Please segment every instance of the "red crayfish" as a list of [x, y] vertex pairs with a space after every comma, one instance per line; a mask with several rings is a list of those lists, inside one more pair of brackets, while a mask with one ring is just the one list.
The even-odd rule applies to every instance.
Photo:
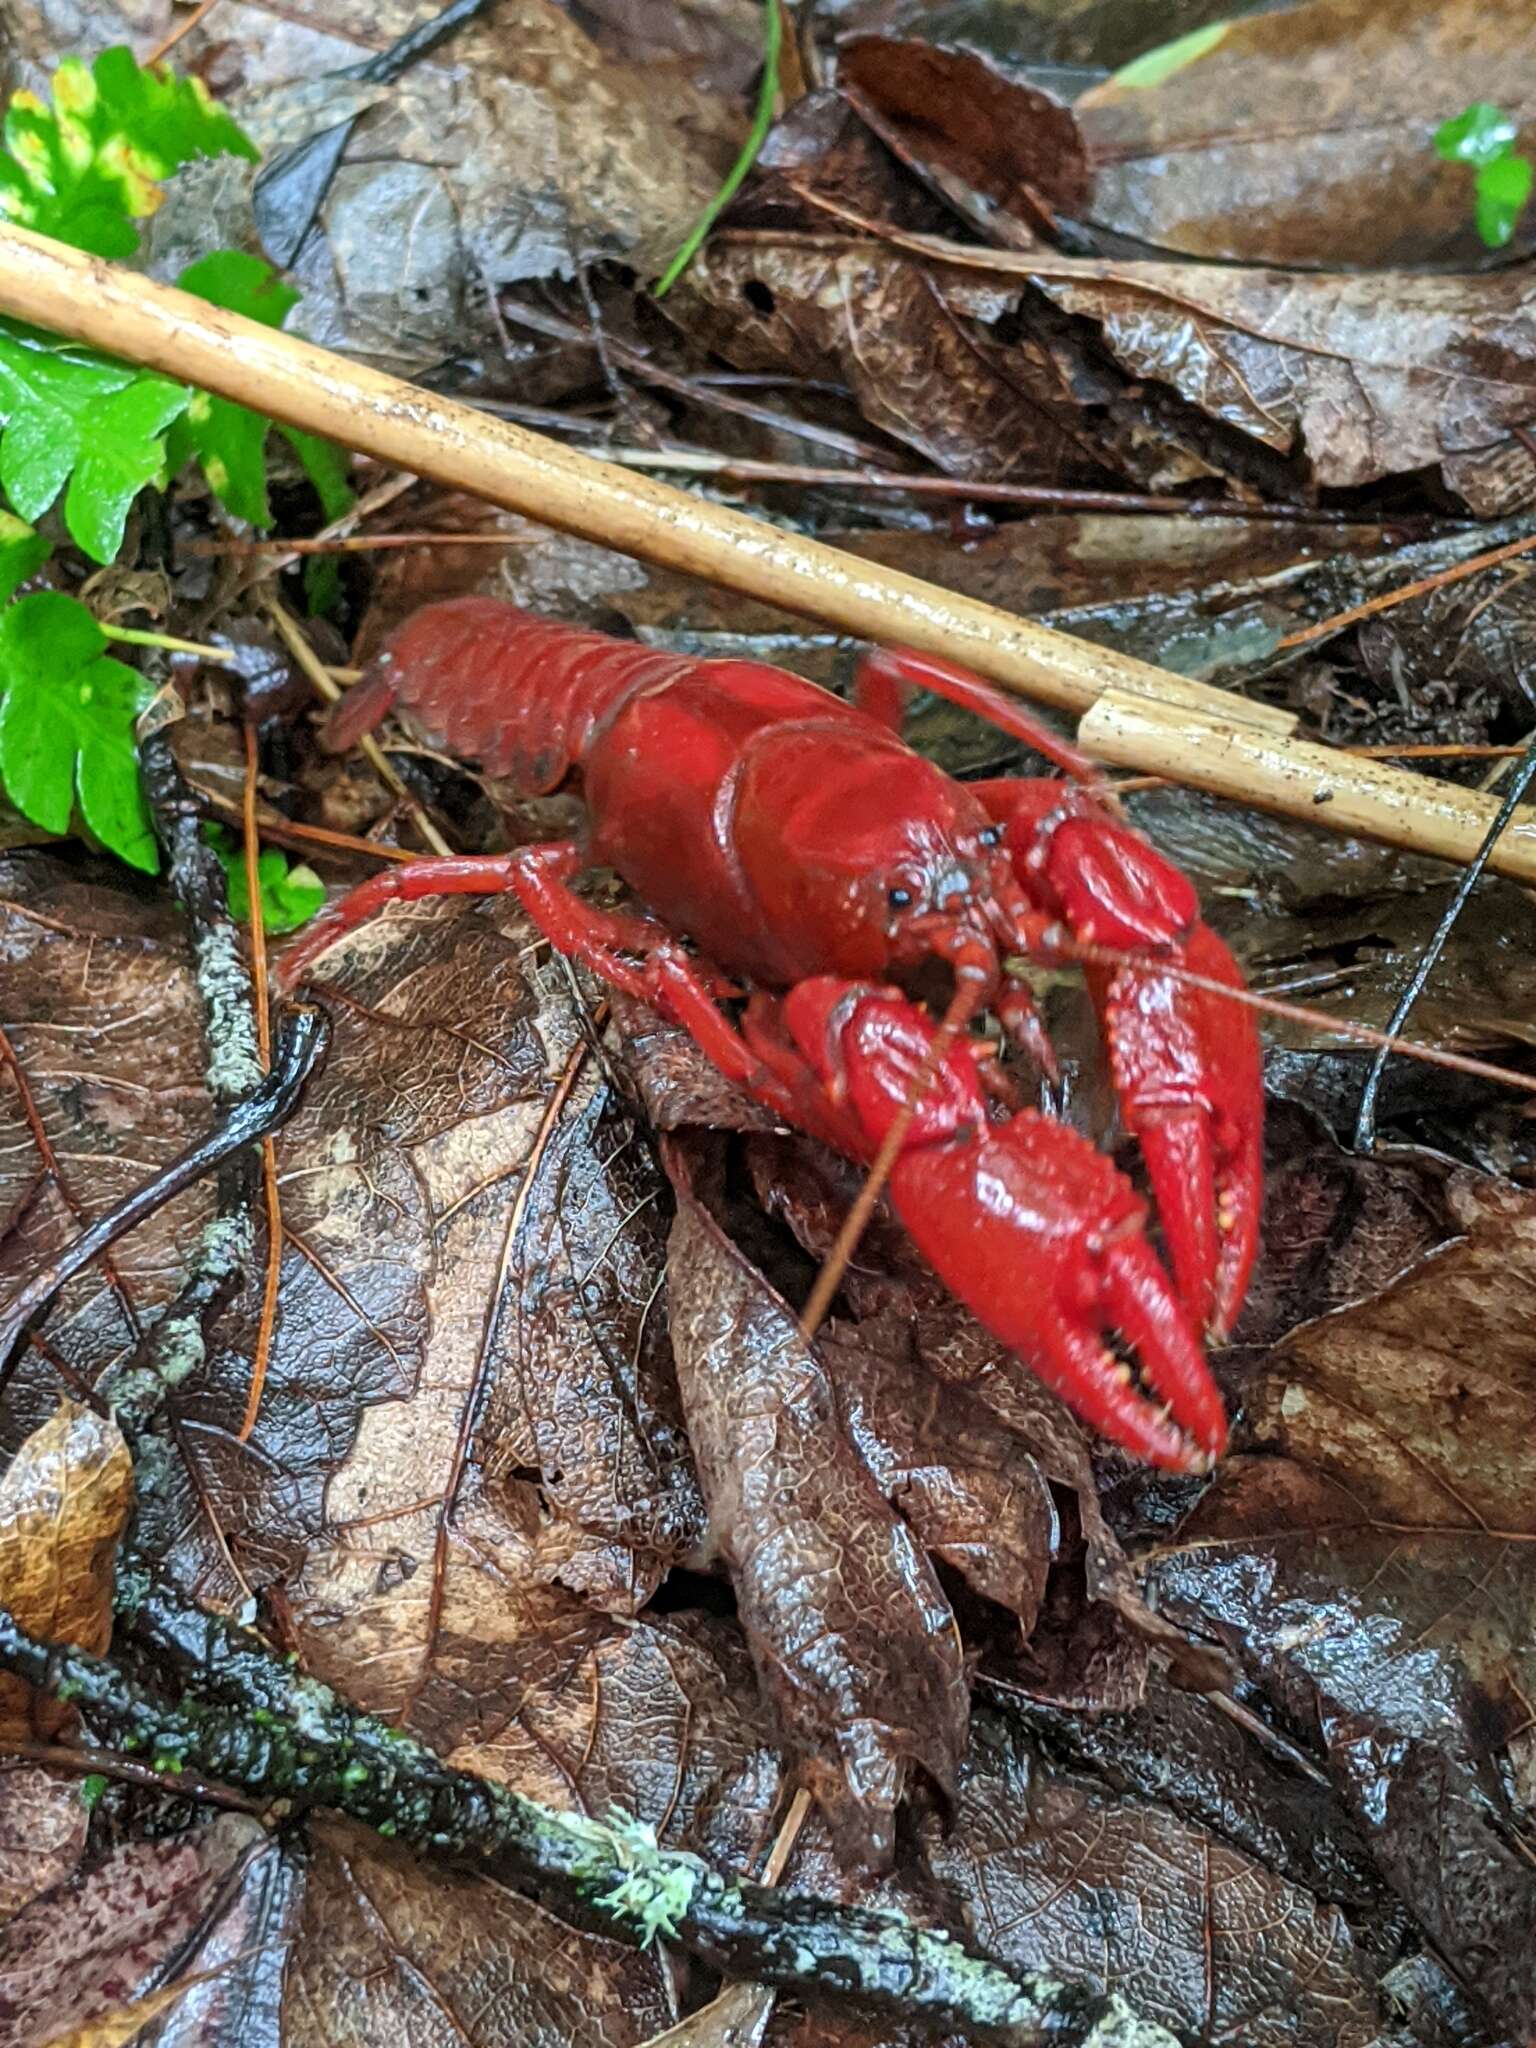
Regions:
[[[588, 810], [586, 840], [407, 864], [380, 873], [323, 913], [285, 957], [281, 977], [291, 987], [332, 941], [388, 903], [447, 893], [513, 892], [550, 942], [687, 1029], [716, 1064], [784, 1119], [867, 1164], [905, 1117], [888, 1189], [897, 1215], [947, 1285], [1087, 1421], [1143, 1460], [1177, 1470], [1201, 1470], [1225, 1448], [1227, 1418], [1204, 1359], [1202, 1334], [1228, 1331], [1246, 1290], [1257, 1244], [1262, 1099], [1258, 1039], [1249, 1011], [1176, 977], [1178, 968], [1242, 992], [1232, 955], [1202, 922], [1193, 886], [1122, 820], [1089, 762], [976, 677], [920, 653], [880, 651], [865, 658], [853, 706], [788, 672], [750, 661], [694, 659], [533, 618], [498, 600], [469, 597], [429, 606], [404, 623], [332, 719], [331, 743], [345, 746], [398, 704], [427, 739], [538, 796], [575, 782]], [[1006, 975], [1011, 956], [1052, 963], [1085, 956], [1124, 1123], [1141, 1147], [1169, 1249], [1172, 1283], [1145, 1236], [1146, 1206], [1114, 1164], [1062, 1122], [1010, 1105], [985, 1042], [954, 1027], [984, 1009], [1050, 1062], [1026, 989]], [[898, 737], [904, 691], [922, 685], [972, 708], [1065, 768], [1069, 778], [955, 782]], [[572, 892], [571, 878], [594, 863], [615, 870], [649, 914], [601, 911]], [[936, 960], [948, 966], [955, 991], [945, 1032], [897, 986]], [[721, 1003], [743, 979], [754, 989], [738, 1027]]]

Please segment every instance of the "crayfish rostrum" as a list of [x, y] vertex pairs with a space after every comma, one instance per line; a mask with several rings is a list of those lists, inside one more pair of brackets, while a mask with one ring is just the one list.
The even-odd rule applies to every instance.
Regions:
[[[325, 911], [284, 959], [282, 977], [291, 987], [331, 942], [389, 902], [448, 893], [513, 893], [551, 943], [687, 1029], [718, 1066], [786, 1121], [867, 1163], [907, 1115], [888, 1186], [895, 1212], [947, 1285], [1087, 1422], [1150, 1464], [1201, 1470], [1224, 1450], [1227, 1422], [1202, 1343], [1229, 1330], [1245, 1292], [1257, 1245], [1262, 1097], [1259, 1048], [1251, 1013], [1210, 987], [1244, 988], [1229, 950], [1202, 922], [1192, 884], [1122, 821], [1090, 763], [982, 681], [931, 657], [897, 650], [865, 658], [854, 704], [767, 664], [685, 657], [531, 617], [497, 599], [463, 598], [423, 608], [396, 633], [333, 718], [331, 742], [345, 745], [397, 706], [426, 738], [533, 796], [578, 786], [588, 814], [583, 840], [394, 866]], [[1122, 1114], [1144, 1157], [1172, 1263], [1171, 1279], [1146, 1238], [1147, 1207], [1115, 1165], [1065, 1124], [1009, 1102], [982, 1039], [946, 1032], [902, 989], [927, 963], [943, 962], [953, 979], [949, 1030], [985, 1009], [1050, 1062], [1027, 992], [1004, 972], [1010, 956], [1055, 964], [1084, 956]], [[1068, 778], [956, 782], [900, 740], [903, 691], [926, 686], [976, 710], [1065, 768]], [[613, 868], [644, 906], [644, 914], [600, 911], [572, 891], [571, 879], [593, 863]], [[753, 991], [738, 1022], [725, 1005], [743, 981]]]

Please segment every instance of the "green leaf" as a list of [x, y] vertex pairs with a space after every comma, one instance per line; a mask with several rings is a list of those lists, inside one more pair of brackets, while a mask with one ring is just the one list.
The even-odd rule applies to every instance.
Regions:
[[0, 415], [6, 422], [0, 445], [0, 485], [23, 520], [36, 521], [68, 485], [64, 515], [72, 538], [97, 561], [111, 562], [120, 546], [127, 510], [138, 490], [160, 474], [166, 461], [162, 430], [188, 403], [186, 388], [125, 364], [113, 362], [8, 321], [0, 321]]
[[1478, 168], [1475, 181], [1475, 219], [1480, 239], [1490, 248], [1504, 247], [1511, 239], [1531, 193], [1533, 178], [1532, 166], [1528, 158], [1508, 153]]
[[1201, 27], [1145, 53], [1124, 66], [1108, 82], [1115, 87], [1149, 88], [1158, 85], [1215, 48], [1225, 37], [1232, 23], [1218, 22]]
[[1444, 161], [1461, 161], [1477, 166], [1488, 164], [1507, 151], [1518, 131], [1515, 122], [1498, 108], [1486, 102], [1474, 102], [1435, 131], [1434, 144], [1437, 153]]
[[37, 571], [52, 553], [52, 544], [24, 521], [11, 514], [0, 510], [0, 604], [10, 599], [20, 584]]
[[185, 388], [147, 375], [112, 396], [92, 414], [92, 431], [73, 470], [64, 501], [64, 518], [72, 538], [86, 552], [102, 563], [112, 561], [120, 548], [128, 509], [140, 489], [163, 474], [166, 457], [163, 431], [187, 406], [190, 395]]
[[[258, 875], [264, 930], [269, 937], [288, 933], [308, 922], [325, 903], [326, 887], [314, 870], [303, 863], [290, 866], [287, 856], [278, 848], [261, 848], [258, 857]], [[221, 826], [206, 826], [205, 837], [217, 855], [227, 875], [229, 912], [241, 923], [250, 923], [250, 901], [243, 850]]]
[[355, 504], [355, 494], [349, 481], [350, 459], [347, 453], [332, 443], [285, 424], [278, 429], [292, 448], [320, 500], [324, 522], [328, 524], [343, 516]]
[[152, 874], [159, 867], [158, 853], [139, 779], [133, 724], [154, 694], [154, 685], [137, 671], [104, 654], [107, 640], [86, 606], [61, 593], [47, 592], [22, 597], [0, 614], [0, 778], [17, 810], [50, 832], [67, 833], [77, 815], [95, 838], [130, 864]]
[[159, 183], [181, 165], [197, 158], [229, 154], [256, 160], [260, 152], [232, 119], [212, 101], [200, 79], [177, 77], [165, 67], [141, 68], [127, 47], [103, 51], [89, 71], [78, 58], [64, 58], [52, 76], [52, 109], [28, 91], [13, 95], [5, 118], [0, 166], [0, 213], [25, 226], [105, 257], [122, 258], [135, 253], [140, 238], [132, 223], [156, 211], [163, 198]]
[[[271, 422], [264, 416], [221, 397], [196, 392], [173, 431], [167, 448], [172, 471], [195, 454], [214, 492], [235, 516], [260, 527], [271, 523], [265, 468], [265, 444]], [[178, 279], [179, 286], [217, 305], [272, 327], [280, 327], [300, 295], [264, 261], [236, 250], [218, 251], [188, 267]], [[352, 503], [344, 458], [327, 443], [295, 431], [284, 430], [325, 503], [329, 494], [338, 501], [338, 512], [326, 511], [333, 518]]]

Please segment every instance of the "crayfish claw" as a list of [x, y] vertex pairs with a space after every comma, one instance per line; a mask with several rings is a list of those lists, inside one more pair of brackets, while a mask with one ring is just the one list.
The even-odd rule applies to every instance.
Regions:
[[[1251, 1012], [1221, 994], [1140, 965], [1089, 976], [1102, 1020], [1123, 1122], [1141, 1148], [1179, 1292], [1193, 1321], [1217, 1340], [1225, 1338], [1241, 1307], [1257, 1254], [1262, 1175], [1263, 1056]], [[1176, 950], [1171, 964], [1241, 992], [1243, 979], [1227, 946], [1200, 922]]]
[[[1142, 1378], [1162, 1404], [1149, 1426], [1143, 1413], [1153, 1405], [1141, 1396], [1142, 1426], [1165, 1431], [1170, 1417], [1182, 1451], [1173, 1469], [1198, 1470], [1219, 1458], [1227, 1445], [1227, 1420], [1221, 1397], [1206, 1364], [1202, 1346], [1148, 1241], [1138, 1234], [1127, 1234], [1109, 1245], [1102, 1256], [1100, 1271], [1102, 1314], [1134, 1352]], [[1150, 1462], [1169, 1462], [1144, 1451]]]

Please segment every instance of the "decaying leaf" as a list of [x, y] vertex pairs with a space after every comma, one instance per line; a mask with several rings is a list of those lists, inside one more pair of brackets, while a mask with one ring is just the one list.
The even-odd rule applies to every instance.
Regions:
[[[437, 1738], [467, 1698], [484, 1700], [501, 1680], [520, 1691], [534, 1667], [562, 1671], [602, 1635], [597, 1605], [631, 1613], [647, 1599], [666, 1563], [690, 1550], [703, 1520], [677, 1425], [666, 1350], [647, 1337], [659, 1264], [654, 1171], [593, 1068], [563, 973], [528, 965], [528, 929], [516, 914], [431, 904], [360, 933], [322, 962], [337, 1029], [327, 1067], [280, 1146], [280, 1180], [290, 1247], [257, 1445], [287, 1476], [293, 1625], [316, 1668], [376, 1712], [430, 1713]], [[236, 1554], [273, 1545], [273, 1531], [252, 1526], [235, 1474]], [[218, 1363], [222, 1382], [243, 1365], [238, 1324]], [[218, 1420], [206, 1441], [227, 1470], [234, 1454]], [[253, 1284], [237, 1313], [249, 1329], [260, 1299]], [[551, 1350], [556, 1328], [583, 1341]], [[222, 1386], [207, 1412], [227, 1416]]]
[[[15, 853], [0, 864], [0, 1015], [69, 1192], [68, 1198], [38, 1149], [13, 1075], [0, 1082], [0, 1285], [7, 1293], [77, 1234], [82, 1223], [112, 1206], [206, 1130], [209, 1112], [202, 1076], [200, 1010], [175, 912], [169, 903], [145, 903], [105, 879], [85, 880], [52, 855]], [[138, 1322], [165, 1303], [181, 1279], [186, 1248], [212, 1211], [213, 1189], [203, 1182], [161, 1209], [114, 1248], [113, 1265], [123, 1285], [114, 1290], [98, 1266], [71, 1283], [42, 1326], [49, 1343], [91, 1380], [126, 1359]], [[4, 1442], [10, 1448], [55, 1409], [58, 1378], [36, 1353], [22, 1352], [4, 1406]]]
[[[1144, 403], [1104, 363], [1086, 356], [1071, 323], [1016, 291], [962, 290], [927, 263], [873, 240], [837, 240], [820, 233], [725, 237], [708, 245], [668, 303], [669, 316], [684, 322], [691, 337], [747, 371], [789, 370], [846, 383], [867, 419], [951, 475], [1103, 486], [1111, 474], [1150, 490], [1163, 490], [1222, 472], [1207, 421], [1170, 402], [1151, 420]], [[905, 237], [919, 254], [933, 237]]]
[[722, 1233], [696, 1189], [707, 1163], [680, 1140], [670, 1140], [665, 1154], [679, 1201], [669, 1260], [669, 1313], [683, 1399], [715, 1544], [729, 1565], [764, 1694], [821, 1807], [849, 1852], [875, 1867], [890, 1862], [896, 1810], [914, 1766], [948, 1794], [964, 1744], [967, 1710], [965, 1678], [953, 1618], [924, 1553], [883, 1499], [837, 1422], [836, 1402], [825, 1368], [800, 1336], [793, 1315]]
[[[100, 1652], [110, 1640], [112, 1627], [112, 1577], [117, 1546], [133, 1503], [133, 1472], [127, 1448], [114, 1421], [68, 1399], [20, 1447], [0, 1480], [0, 1604], [26, 1629], [41, 1638]], [[34, 1697], [22, 1680], [0, 1677], [0, 1738], [51, 1737], [70, 1717], [70, 1710], [58, 1702]]]
[[73, 1868], [85, 1844], [88, 1816], [78, 1778], [38, 1768], [10, 1768], [0, 1778], [0, 1922], [6, 1921], [23, 1906], [61, 1882]]
[[314, 2040], [367, 2043], [402, 2033], [425, 2048], [629, 2048], [667, 2025], [659, 1960], [614, 1941], [578, 1933], [528, 1901], [482, 1878], [422, 1868], [418, 1858], [348, 1828], [323, 1828], [306, 1879], [297, 1953], [284, 1985], [285, 2037], [292, 2031]]
[[1143, 2013], [1198, 2039], [1242, 2041], [1246, 2048], [1409, 2048], [1403, 2037], [1381, 2023], [1372, 1964], [1356, 1950], [1345, 1917], [1204, 1828], [1188, 1824], [1156, 1806], [1111, 1795], [1050, 1765], [1026, 1738], [989, 1716], [978, 1716], [953, 1834], [932, 1848], [936, 1870], [974, 1904], [978, 1936], [990, 1952], [1024, 1968], [1050, 1954], [1095, 1982], [1111, 1982]]
[[1499, 2027], [1520, 2038], [1533, 2026], [1531, 1930], [1536, 1924], [1536, 1868], [1519, 1846], [1534, 1791], [1529, 1704], [1536, 1682], [1527, 1617], [1533, 1596], [1528, 1432], [1510, 1422], [1530, 1405], [1536, 1360], [1523, 1303], [1536, 1260], [1532, 1198], [1462, 1173], [1446, 1192], [1467, 1236], [1422, 1260], [1381, 1293], [1302, 1328], [1277, 1351], [1251, 1399], [1255, 1439], [1278, 1455], [1235, 1459], [1156, 1568], [1155, 1583], [1169, 1612], [1216, 1635], [1297, 1724], [1314, 1729], [1339, 1793], [1386, 1877], [1460, 1979], [1475, 1990]]
[[[136, 2000], [154, 1988], [164, 1970], [201, 1939], [209, 1918], [222, 1919], [230, 1910], [245, 1871], [279, 1855], [255, 1821], [226, 1814], [170, 1840], [144, 1839], [116, 1847], [58, 1897], [44, 1895], [0, 1929], [0, 2033], [17, 2048], [45, 2048], [62, 2035]], [[218, 1993], [211, 1983], [189, 1994], [193, 2001]]]
[[[1494, 102], [1514, 123], [1527, 149], [1536, 121], [1536, 14], [1525, 0], [1509, 0], [1495, 12], [1472, 0], [1444, 0], [1428, 9], [1411, 0], [1312, 0], [1225, 24], [1220, 33], [1154, 81], [1114, 78], [1081, 94], [1074, 107], [1094, 182], [1087, 214], [1094, 224], [1180, 254], [1232, 262], [1344, 270], [1478, 267], [1489, 255], [1475, 232], [1469, 173], [1440, 159], [1432, 143], [1435, 128], [1473, 102]], [[1527, 221], [1519, 242], [1528, 250], [1536, 225]]]

